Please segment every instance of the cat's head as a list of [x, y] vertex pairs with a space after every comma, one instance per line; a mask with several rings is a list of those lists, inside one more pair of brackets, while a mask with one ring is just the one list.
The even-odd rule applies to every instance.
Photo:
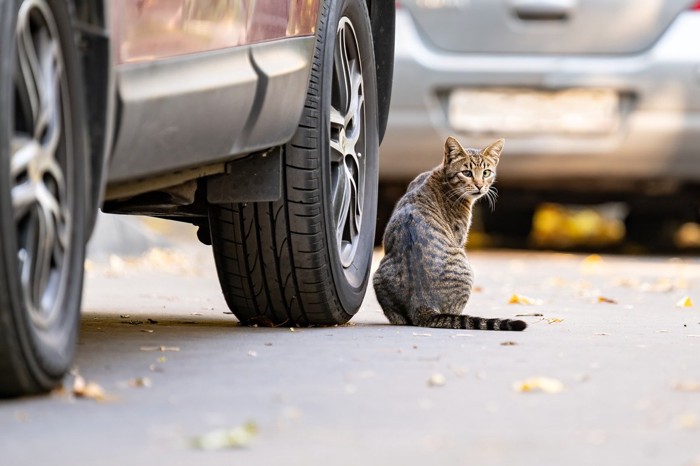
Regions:
[[448, 196], [452, 199], [474, 201], [488, 193], [496, 178], [496, 170], [504, 144], [504, 139], [500, 139], [483, 149], [463, 148], [459, 142], [453, 137], [448, 137], [445, 143], [445, 150], [443, 164]]

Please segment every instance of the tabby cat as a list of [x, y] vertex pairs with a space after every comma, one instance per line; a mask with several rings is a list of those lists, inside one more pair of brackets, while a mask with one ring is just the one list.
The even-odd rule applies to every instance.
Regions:
[[526, 328], [526, 323], [519, 320], [475, 317], [461, 314], [471, 294], [473, 279], [472, 269], [468, 261], [465, 248], [472, 217], [472, 207], [477, 200], [489, 193], [496, 176], [496, 169], [505, 141], [501, 139], [482, 150], [462, 147], [454, 137], [446, 139], [443, 163], [432, 170], [423, 173], [411, 182], [406, 193], [398, 202], [386, 228], [384, 239], [385, 254], [373, 279], [378, 301], [391, 324], [456, 329], [507, 330], [520, 331]]

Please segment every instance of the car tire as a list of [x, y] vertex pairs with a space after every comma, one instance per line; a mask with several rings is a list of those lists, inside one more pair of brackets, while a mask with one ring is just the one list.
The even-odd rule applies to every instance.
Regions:
[[370, 22], [366, 4], [361, 0], [325, 0], [322, 5], [317, 28], [315, 54], [305, 106], [295, 135], [282, 149], [283, 165], [282, 199], [274, 202], [220, 205], [211, 205], [209, 214], [214, 256], [223, 293], [230, 309], [243, 324], [306, 326], [343, 324], [358, 311], [364, 297], [369, 277], [376, 221], [378, 150], [376, 71]]
[[0, 219], [3, 229], [0, 239], [0, 396], [13, 396], [46, 391], [58, 384], [71, 366], [78, 333], [86, 234], [87, 162], [86, 123], [82, 104], [79, 65], [67, 4], [64, 0], [0, 1], [0, 158]]

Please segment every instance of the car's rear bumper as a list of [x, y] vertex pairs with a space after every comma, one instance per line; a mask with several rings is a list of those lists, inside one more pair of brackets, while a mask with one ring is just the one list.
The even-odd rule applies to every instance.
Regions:
[[[406, 179], [440, 162], [444, 139], [449, 135], [457, 135], [463, 143], [472, 146], [483, 146], [497, 137], [505, 137], [507, 142], [499, 172], [501, 183], [518, 183], [529, 180], [610, 179], [643, 180], [666, 178], [683, 181], [700, 181], [700, 48], [692, 44], [700, 44], [700, 13], [683, 13], [658, 42], [644, 53], [624, 56], [564, 56], [448, 54], [434, 49], [423, 41], [406, 11], [398, 11], [397, 19], [395, 76], [389, 125], [381, 151], [380, 174], [381, 179]], [[564, 134], [471, 134], [457, 131], [449, 124], [448, 100], [451, 89], [466, 88], [496, 87], [553, 90], [572, 88], [601, 88], [617, 90], [623, 98], [620, 127], [607, 133], [578, 135]]]

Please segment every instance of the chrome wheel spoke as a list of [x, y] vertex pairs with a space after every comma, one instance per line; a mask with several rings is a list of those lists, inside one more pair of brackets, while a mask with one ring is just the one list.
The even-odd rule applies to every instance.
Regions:
[[333, 90], [336, 95], [339, 109], [342, 115], [347, 114], [348, 103], [350, 99], [350, 83], [349, 79], [350, 73], [350, 60], [348, 57], [346, 29], [341, 21], [338, 31], [334, 54], [335, 78], [336, 87]]
[[20, 7], [16, 29], [17, 47], [17, 73], [15, 77], [15, 128], [11, 143], [10, 175], [10, 192], [17, 234], [18, 259], [24, 300], [33, 320], [41, 325], [46, 325], [62, 311], [62, 298], [68, 279], [65, 264], [71, 249], [71, 207], [74, 196], [70, 178], [66, 178], [72, 163], [72, 142], [63, 122], [67, 109], [67, 86], [58, 33], [51, 10], [44, 0], [25, 0]]
[[32, 270], [31, 277], [32, 296], [34, 303], [43, 308], [44, 304], [44, 291], [48, 282], [52, 269], [52, 254], [55, 244], [55, 226], [51, 214], [47, 210], [39, 208], [37, 214], [37, 230], [35, 236], [36, 240], [34, 245], [35, 247], [31, 263]]
[[342, 265], [347, 268], [352, 264], [359, 242], [362, 223], [366, 161], [364, 154], [364, 88], [359, 47], [353, 26], [349, 19], [344, 16], [339, 23], [334, 54], [334, 68], [332, 98], [330, 113], [330, 155], [333, 190], [332, 198], [338, 250]]
[[17, 80], [20, 91], [20, 97], [24, 98], [28, 104], [29, 111], [25, 116], [32, 128], [36, 128], [40, 113], [40, 107], [42, 99], [41, 94], [41, 87], [40, 83], [42, 74], [35, 47], [36, 46], [31, 29], [31, 24], [29, 16], [31, 9], [31, 5], [25, 2], [20, 10], [17, 25], [17, 50], [19, 71], [19, 75]]
[[29, 167], [32, 162], [40, 157], [39, 153], [41, 149], [40, 145], [32, 139], [31, 139], [22, 136], [13, 138], [11, 148], [10, 174], [12, 179], [17, 179], [17, 178], [27, 174]]
[[346, 118], [346, 136], [351, 145], [354, 146], [359, 138], [362, 129], [362, 114], [364, 99], [362, 84], [362, 74], [357, 70], [356, 63], [353, 63], [352, 72], [350, 76], [351, 87], [352, 91], [348, 111]]
[[346, 169], [341, 168], [340, 180], [338, 184], [339, 188], [336, 197], [335, 207], [336, 226], [337, 224], [336, 235], [340, 245], [343, 240], [343, 236], [346, 224], [348, 220], [350, 202], [351, 200], [351, 182]]
[[343, 145], [344, 133], [344, 118], [340, 112], [335, 107], [331, 107], [330, 112], [330, 126], [331, 134], [330, 138], [331, 154], [330, 153], [332, 163], [342, 163], [344, 156], [344, 149]]
[[37, 197], [35, 189], [35, 186], [28, 182], [24, 182], [11, 188], [11, 193], [12, 201], [15, 217], [15, 222], [20, 221], [26, 217], [32, 208], [36, 205]]

